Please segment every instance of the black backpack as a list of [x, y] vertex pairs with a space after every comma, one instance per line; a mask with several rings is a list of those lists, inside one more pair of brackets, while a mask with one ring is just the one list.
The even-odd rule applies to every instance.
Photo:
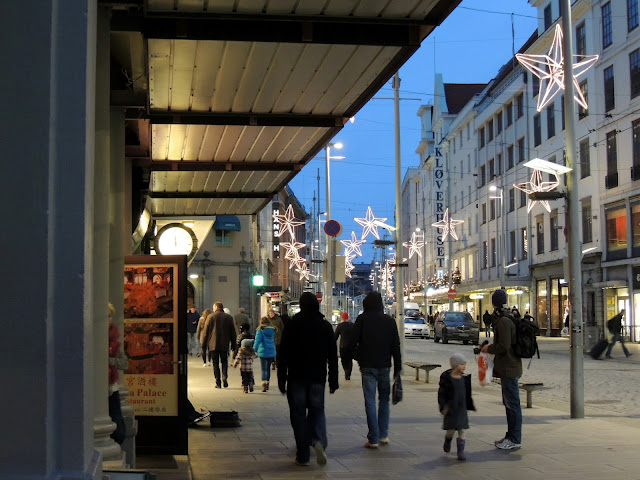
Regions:
[[536, 337], [539, 333], [539, 329], [538, 325], [521, 317], [515, 318], [509, 315], [516, 327], [516, 340], [512, 347], [515, 355], [521, 358], [533, 358], [537, 353], [537, 358], [540, 358], [539, 350]]

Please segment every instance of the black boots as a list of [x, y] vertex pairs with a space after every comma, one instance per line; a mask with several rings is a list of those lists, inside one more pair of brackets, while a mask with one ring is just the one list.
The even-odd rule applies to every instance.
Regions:
[[443, 447], [444, 452], [446, 453], [450, 452], [451, 448], [452, 438], [447, 438], [445, 435], [445, 439]]
[[464, 451], [465, 445], [465, 440], [458, 438], [456, 439], [457, 445], [457, 456], [458, 460], [466, 460], [466, 456]]

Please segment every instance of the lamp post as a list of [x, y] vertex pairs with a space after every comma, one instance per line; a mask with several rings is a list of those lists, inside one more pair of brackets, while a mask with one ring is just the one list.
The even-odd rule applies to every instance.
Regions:
[[[333, 302], [333, 287], [335, 276], [334, 267], [335, 263], [334, 240], [332, 236], [327, 239], [326, 252], [327, 269], [325, 269], [326, 289], [325, 294], [327, 305], [326, 318], [330, 321], [332, 320]], [[340, 149], [344, 146], [340, 141], [333, 143], [328, 143], [325, 148], [326, 180], [326, 217], [327, 221], [331, 220], [331, 199], [330, 176], [330, 159], [343, 159], [343, 156], [331, 156], [331, 146]]]

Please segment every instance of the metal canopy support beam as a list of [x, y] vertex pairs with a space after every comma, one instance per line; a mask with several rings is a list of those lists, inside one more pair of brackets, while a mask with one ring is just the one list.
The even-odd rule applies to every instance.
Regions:
[[287, 43], [316, 44], [336, 44], [382, 46], [396, 46], [419, 45], [426, 35], [422, 35], [424, 27], [436, 27], [432, 21], [376, 18], [372, 19], [359, 19], [355, 17], [315, 17], [260, 15], [226, 15], [200, 14], [194, 16], [171, 14], [155, 14], [143, 16], [120, 15], [114, 12], [110, 29], [114, 32], [141, 32], [147, 39], [171, 39]]
[[181, 125], [219, 125], [252, 126], [310, 127], [319, 128], [330, 128], [344, 125], [349, 117], [334, 115], [290, 114], [279, 114], [263, 113], [259, 114], [249, 113], [196, 112], [179, 112], [157, 111], [147, 112], [145, 106], [141, 105], [137, 108], [127, 108], [126, 113], [126, 119], [133, 120], [149, 120], [151, 124], [164, 125], [168, 124]]
[[270, 199], [278, 192], [192, 192], [149, 192], [149, 196], [153, 199], [239, 199], [243, 198], [250, 199], [252, 198], [257, 199]]
[[277, 163], [255, 162], [227, 162], [217, 161], [213, 162], [209, 161], [175, 161], [162, 160], [158, 161], [141, 161], [136, 163], [136, 165], [150, 167], [151, 171], [271, 171], [293, 171], [297, 172], [301, 170], [304, 165], [297, 163]]

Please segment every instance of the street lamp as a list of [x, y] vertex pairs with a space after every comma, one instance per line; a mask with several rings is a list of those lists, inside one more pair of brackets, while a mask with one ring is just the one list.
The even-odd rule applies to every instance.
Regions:
[[[334, 266], [334, 260], [335, 250], [333, 237], [329, 237], [326, 247], [327, 251], [326, 257], [327, 263], [327, 267], [325, 270], [325, 274], [327, 289], [325, 293], [327, 304], [327, 320], [332, 321], [333, 301], [333, 285], [335, 277]], [[338, 149], [342, 149], [344, 145], [340, 142], [330, 143], [325, 146], [326, 181], [326, 221], [331, 220], [331, 199], [330, 176], [330, 159], [343, 159], [346, 157], [340, 156], [331, 156], [331, 147]]]

